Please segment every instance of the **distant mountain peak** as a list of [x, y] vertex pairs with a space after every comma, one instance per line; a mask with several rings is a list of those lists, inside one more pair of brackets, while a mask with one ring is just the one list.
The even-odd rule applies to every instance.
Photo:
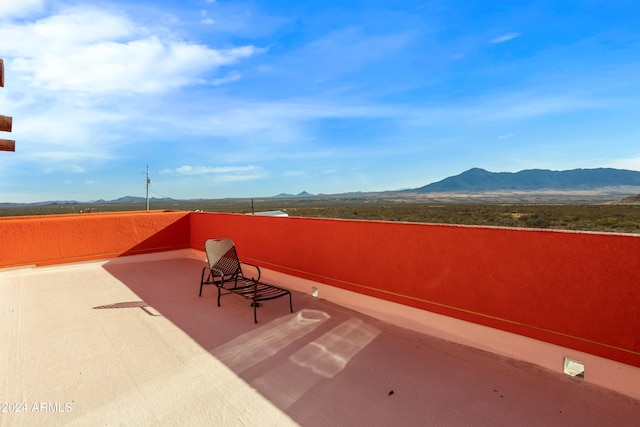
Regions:
[[490, 172], [482, 168], [475, 167], [463, 172], [463, 174], [467, 174], [484, 173], [492, 173], [494, 172]]
[[273, 197], [304, 197], [313, 196], [313, 194], [311, 194], [306, 191], [303, 191], [295, 195], [287, 193], [281, 193]]

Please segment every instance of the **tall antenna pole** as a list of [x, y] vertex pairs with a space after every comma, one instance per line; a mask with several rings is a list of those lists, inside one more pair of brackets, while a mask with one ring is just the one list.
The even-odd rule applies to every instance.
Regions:
[[149, 177], [149, 168], [147, 164], [146, 171], [146, 208], [147, 212], [149, 209], [149, 185], [151, 182], [151, 181]]

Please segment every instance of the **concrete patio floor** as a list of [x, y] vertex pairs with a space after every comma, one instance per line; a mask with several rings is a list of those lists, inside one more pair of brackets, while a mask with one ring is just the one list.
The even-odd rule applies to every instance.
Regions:
[[202, 298], [197, 295], [203, 261], [187, 257], [156, 260], [153, 256], [139, 256], [106, 261], [41, 268], [0, 271], [0, 375], [2, 402], [0, 425], [98, 425], [393, 426], [400, 425], [479, 426], [637, 426], [640, 419], [640, 401], [536, 366], [404, 329], [310, 295], [293, 292], [294, 314], [289, 314], [287, 298], [265, 302], [258, 310], [259, 324], [255, 325], [249, 303], [235, 295], [223, 296], [221, 308], [216, 307], [216, 288], [205, 288]]

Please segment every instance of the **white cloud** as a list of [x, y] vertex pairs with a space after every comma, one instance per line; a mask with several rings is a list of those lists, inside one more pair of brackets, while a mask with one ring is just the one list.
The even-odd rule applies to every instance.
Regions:
[[201, 10], [201, 14], [203, 18], [201, 21], [201, 24], [208, 25], [216, 24], [214, 23], [216, 22], [214, 19], [207, 17], [207, 11], [205, 10]]
[[161, 171], [160, 174], [167, 175], [171, 175], [197, 177], [201, 177], [213, 180], [215, 182], [236, 182], [261, 179], [266, 175], [263, 168], [251, 165], [244, 166], [217, 167], [184, 165], [174, 169], [166, 169]]
[[171, 132], [184, 135], [195, 135], [211, 138], [232, 138], [239, 143], [223, 150], [226, 159], [235, 163], [248, 163], [278, 156], [290, 157], [305, 152], [303, 159], [315, 156], [326, 156], [326, 152], [329, 148], [318, 150], [296, 152], [291, 150], [290, 144], [296, 144], [297, 148], [313, 146], [312, 137], [308, 125], [319, 120], [335, 118], [377, 118], [400, 117], [406, 115], [406, 110], [402, 109], [361, 105], [352, 105], [303, 99], [278, 102], [244, 102], [224, 97], [214, 99], [194, 100], [190, 107], [176, 111], [159, 111], [155, 118], [159, 127], [171, 122]]
[[[194, 84], [204, 83], [203, 74], [253, 55], [261, 51], [253, 46], [232, 47], [227, 49], [213, 49], [205, 45], [163, 38], [159, 35], [149, 34], [150, 30], [138, 25], [126, 16], [95, 8], [86, 8], [68, 9], [59, 14], [30, 23], [5, 25], [0, 28], [0, 40], [4, 41], [3, 51], [20, 79], [35, 87], [58, 91], [63, 90], [93, 93], [127, 92], [132, 93], [155, 93]], [[226, 81], [218, 79], [217, 85]]]
[[42, 171], [43, 173], [48, 174], [57, 172], [61, 172], [75, 174], [81, 174], [86, 172], [86, 168], [83, 166], [75, 164], [68, 164], [63, 167], [54, 167], [56, 166], [49, 167], [45, 167]]
[[577, 95], [569, 94], [534, 95], [527, 92], [520, 93], [508, 94], [498, 98], [487, 100], [481, 108], [475, 108], [465, 111], [470, 118], [481, 121], [508, 120], [519, 120], [547, 115], [551, 115], [601, 107], [598, 103], [580, 94]]
[[520, 33], [515, 32], [511, 33], [494, 38], [489, 41], [490, 44], [497, 44], [506, 42], [518, 37], [521, 36], [521, 33]]
[[83, 110], [81, 105], [65, 105], [61, 102], [40, 108], [38, 112], [22, 113], [18, 112], [19, 119], [13, 133], [16, 139], [29, 148], [25, 153], [30, 159], [48, 162], [59, 160], [75, 160], [108, 158], [111, 150], [117, 149], [118, 144], [106, 143], [109, 138], [109, 133], [96, 133], [93, 129], [97, 126], [125, 121], [126, 117], [116, 113], [107, 113], [92, 109]]
[[160, 172], [162, 174], [192, 175], [226, 174], [232, 174], [252, 172], [260, 171], [261, 168], [252, 165], [244, 166], [222, 167], [196, 166], [184, 165], [174, 169], [166, 169]]
[[286, 78], [298, 78], [303, 75], [306, 82], [321, 83], [360, 70], [369, 65], [401, 50], [411, 41], [412, 37], [410, 33], [395, 33], [375, 35], [367, 35], [359, 28], [354, 27], [334, 31], [321, 38], [317, 39], [293, 52], [281, 63], [275, 69]]
[[[487, 97], [474, 98], [471, 103], [451, 105], [431, 108], [405, 109], [405, 124], [418, 127], [447, 125], [453, 128], [460, 125], [460, 120], [464, 120], [474, 124], [489, 124], [493, 122], [508, 122], [509, 126], [524, 120], [537, 119], [588, 110], [603, 108], [602, 102], [591, 98], [590, 96], [578, 93], [556, 94], [534, 93], [534, 91], [527, 90], [513, 93], [496, 93]], [[498, 134], [498, 139], [509, 139], [513, 137], [514, 133]], [[542, 92], [543, 88], [538, 91]]]
[[[217, 86], [241, 79], [241, 73], [232, 70], [220, 77], [216, 76], [219, 67], [233, 64], [261, 51], [253, 46], [242, 46], [219, 49], [174, 38], [169, 27], [155, 28], [139, 21], [135, 16], [96, 7], [83, 6], [63, 9], [48, 17], [23, 21], [5, 21], [0, 26], [0, 42], [5, 63], [7, 87], [0, 94], [0, 112], [14, 117], [12, 139], [16, 139], [19, 152], [15, 159], [51, 171], [69, 171], [69, 163], [93, 165], [128, 155], [122, 147], [144, 140], [149, 135], [167, 134], [175, 130], [171, 123], [175, 120], [174, 101], [162, 93], [196, 83]], [[6, 0], [0, 0], [0, 11], [7, 10]], [[156, 117], [170, 111], [161, 123]], [[187, 115], [180, 119], [193, 122]]]
[[0, 3], [0, 19], [7, 18], [20, 18], [25, 17], [42, 10], [44, 6], [44, 0], [2, 0]]
[[499, 140], [500, 139], [506, 140], [509, 139], [515, 135], [513, 133], [509, 133], [507, 134], [506, 134], [498, 136]]
[[211, 83], [212, 85], [216, 86], [229, 83], [240, 80], [241, 79], [241, 75], [239, 72], [233, 71], [220, 78], [212, 80]]

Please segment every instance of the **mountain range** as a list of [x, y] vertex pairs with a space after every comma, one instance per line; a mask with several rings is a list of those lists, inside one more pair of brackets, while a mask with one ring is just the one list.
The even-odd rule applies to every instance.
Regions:
[[527, 191], [542, 190], [588, 190], [605, 188], [609, 187], [634, 186], [640, 187], [640, 172], [636, 171], [608, 168], [586, 169], [580, 169], [557, 171], [539, 169], [523, 170], [515, 173], [507, 172], [492, 172], [479, 168], [473, 168], [458, 175], [449, 177], [437, 182], [432, 183], [416, 189], [402, 190], [406, 192], [428, 193], [435, 192], [481, 192], [507, 190], [523, 190]]
[[[640, 194], [640, 172], [628, 170], [611, 168], [579, 169], [556, 171], [540, 169], [523, 170], [518, 172], [492, 172], [479, 168], [472, 168], [458, 175], [448, 177], [442, 180], [418, 188], [384, 192], [389, 194], [408, 193], [477, 193], [503, 191], [528, 191], [559, 190], [563, 191], [580, 190], [601, 190], [625, 187], [637, 187]], [[127, 196], [112, 200], [97, 200], [88, 203], [101, 204], [135, 204], [144, 203], [146, 199], [142, 197]], [[76, 201], [48, 201], [32, 203], [0, 203], [0, 207], [12, 207], [24, 205], [38, 206], [47, 205], [69, 205], [81, 203]], [[295, 194], [282, 193], [272, 197], [288, 198], [323, 196], [323, 194], [311, 194], [305, 191]], [[168, 198], [150, 198], [151, 203], [173, 203], [179, 200]], [[368, 194], [364, 192], [354, 192], [341, 194], [364, 196]], [[635, 188], [625, 188], [627, 195], [636, 193]]]
[[[640, 187], [640, 172], [628, 170], [611, 168], [578, 169], [559, 171], [540, 169], [523, 170], [518, 172], [492, 172], [479, 168], [473, 168], [461, 173], [418, 188], [401, 190], [400, 193], [458, 193], [504, 191], [579, 190], [588, 190], [603, 189], [615, 187]], [[273, 197], [309, 197], [315, 195], [304, 191], [295, 195], [293, 194], [282, 193]], [[366, 194], [360, 192], [348, 194]]]
[[[67, 205], [84, 204], [144, 204], [146, 200], [146, 197], [130, 196], [125, 196], [112, 200], [106, 200], [102, 199], [86, 202], [80, 202], [76, 200], [54, 200], [29, 203], [0, 202], [0, 208], [15, 207], [26, 205], [33, 206]], [[177, 202], [177, 199], [167, 198], [154, 198], [150, 198], [150, 202], [155, 203], [168, 203]]]

